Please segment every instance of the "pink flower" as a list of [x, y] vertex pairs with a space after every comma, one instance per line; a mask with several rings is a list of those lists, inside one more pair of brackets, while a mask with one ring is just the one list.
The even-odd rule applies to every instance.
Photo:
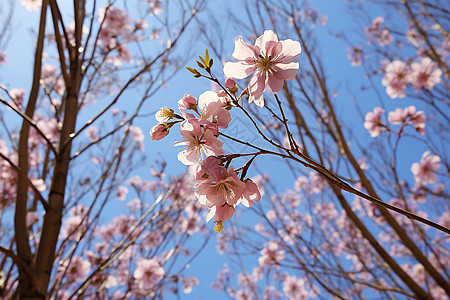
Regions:
[[200, 95], [198, 103], [199, 112], [201, 116], [199, 123], [204, 126], [212, 130], [213, 130], [214, 134], [218, 134], [215, 132], [215, 127], [223, 128], [227, 128], [231, 118], [229, 111], [222, 107], [222, 103], [216, 92], [208, 91]]
[[183, 292], [186, 294], [188, 294], [192, 292], [193, 287], [198, 285], [199, 283], [199, 281], [197, 277], [186, 277], [184, 278], [183, 279]]
[[378, 41], [381, 46], [384, 46], [394, 41], [394, 40], [388, 29], [383, 29], [381, 32], [380, 36], [378, 36]]
[[388, 116], [388, 120], [391, 124], [395, 125], [399, 124], [404, 123], [405, 125], [414, 124], [414, 128], [421, 134], [425, 134], [424, 128], [426, 124], [425, 121], [426, 116], [423, 111], [416, 112], [416, 107], [412, 105], [404, 109], [398, 108], [394, 111], [389, 112]]
[[137, 263], [137, 267], [133, 274], [137, 284], [138, 288], [142, 290], [148, 290], [153, 288], [164, 276], [164, 269], [160, 265], [155, 259], [140, 259]]
[[71, 260], [65, 260], [62, 265], [58, 268], [58, 272], [62, 277], [63, 273], [65, 279], [70, 282], [80, 282], [85, 280], [90, 270], [91, 265], [88, 260], [82, 260], [82, 258], [78, 256], [74, 256]]
[[261, 195], [257, 186], [251, 179], [247, 179], [245, 182], [246, 186], [240, 199], [240, 203], [247, 207], [252, 207], [254, 202], [257, 202], [261, 200]]
[[219, 176], [211, 176], [206, 180], [199, 182], [195, 188], [195, 192], [199, 201], [202, 205], [206, 205], [210, 206], [214, 205], [221, 206], [225, 204], [232, 205], [236, 204], [241, 197], [247, 185], [239, 179], [236, 174], [233, 167], [228, 168], [222, 167]]
[[392, 42], [394, 38], [390, 35], [390, 31], [388, 29], [381, 27], [384, 22], [384, 18], [380, 16], [375, 18], [370, 26], [364, 29], [365, 33], [368, 37], [368, 42], [370, 43], [375, 39], [377, 39], [380, 45], [384, 46]]
[[224, 150], [222, 148], [223, 142], [219, 141], [213, 134], [212, 131], [202, 128], [197, 120], [193, 119], [190, 119], [183, 122], [180, 126], [180, 133], [185, 140], [180, 142], [174, 142], [175, 146], [183, 145], [187, 146], [187, 149], [179, 152], [178, 158], [184, 165], [191, 165], [196, 163], [205, 157], [224, 154]]
[[227, 78], [225, 82], [225, 87], [228, 89], [233, 89], [236, 85], [235, 80], [232, 78]]
[[260, 108], [264, 106], [263, 92], [267, 91], [272, 93], [276, 93], [281, 90], [284, 84], [284, 79], [293, 80], [296, 76], [300, 65], [294, 61], [301, 52], [301, 47], [299, 42], [290, 40], [279, 41], [277, 36], [272, 30], [266, 30], [263, 35], [257, 38], [254, 46], [244, 43], [241, 35], [235, 43], [235, 49], [232, 56], [239, 62], [227, 62], [224, 67], [224, 73], [226, 77], [230, 77], [238, 79], [242, 79], [254, 74], [249, 84], [249, 93], [250, 95], [249, 102], [255, 102]]
[[244, 289], [240, 289], [242, 290], [237, 291], [235, 297], [236, 300], [251, 300], [253, 299], [249, 291]]
[[144, 249], [149, 250], [161, 244], [163, 240], [163, 238], [160, 232], [158, 231], [152, 231], [149, 233], [144, 237], [143, 244]]
[[8, 59], [5, 51], [0, 51], [0, 64], [4, 64], [8, 63]]
[[357, 46], [353, 47], [350, 47], [346, 50], [350, 52], [347, 55], [348, 58], [351, 62], [351, 66], [360, 66], [362, 63], [363, 59], [367, 59], [367, 55], [363, 55], [362, 48], [361, 46]]
[[24, 96], [26, 93], [25, 89], [21, 88], [14, 88], [10, 90], [9, 93], [13, 101], [18, 108], [21, 109], [22, 107], [23, 100]]
[[116, 198], [121, 201], [122, 201], [126, 199], [126, 196], [129, 191], [127, 187], [123, 186], [119, 186], [116, 192]]
[[21, 3], [28, 11], [35, 11], [39, 10], [42, 4], [42, 0], [22, 0]]
[[386, 91], [388, 95], [392, 98], [402, 98], [406, 96], [405, 89], [407, 85], [411, 80], [411, 71], [409, 67], [403, 62], [399, 60], [395, 60], [387, 65], [384, 78], [382, 80], [382, 84], [386, 87]]
[[305, 288], [305, 283], [303, 279], [302, 278], [298, 279], [294, 276], [287, 276], [285, 280], [283, 282], [283, 290], [286, 296], [290, 299], [300, 300], [304, 299], [308, 299], [308, 293]]
[[178, 106], [179, 110], [183, 113], [184, 116], [184, 111], [187, 109], [191, 109], [196, 110], [197, 108], [197, 100], [193, 95], [189, 94], [185, 94], [182, 99], [181, 98], [178, 102]]
[[415, 62], [411, 64], [411, 83], [417, 92], [418, 91], [423, 88], [424, 89], [430, 90], [437, 84], [441, 81], [442, 70], [438, 69], [437, 64], [427, 57], [426, 57], [421, 60], [421, 63]]
[[98, 128], [94, 126], [90, 126], [86, 131], [85, 135], [92, 141], [94, 141], [98, 139]]
[[425, 151], [419, 163], [413, 163], [411, 167], [411, 171], [417, 184], [421, 185], [425, 185], [428, 183], [433, 183], [437, 181], [437, 178], [435, 174], [440, 167], [440, 162], [441, 160], [439, 156], [435, 155], [431, 155], [431, 151]]
[[280, 264], [278, 263], [285, 258], [284, 250], [278, 250], [279, 247], [277, 243], [272, 241], [269, 241], [268, 245], [266, 248], [262, 249], [260, 253], [261, 255], [258, 260], [260, 266], [267, 266]]
[[162, 123], [170, 121], [174, 116], [174, 111], [166, 106], [167, 107], [162, 107], [156, 112], [155, 117], [158, 122]]
[[132, 30], [134, 30], [130, 24], [132, 20], [127, 12], [119, 8], [112, 6], [107, 7], [99, 9], [99, 15], [98, 22], [103, 24], [99, 35], [99, 43], [106, 46], [110, 48], [115, 48], [117, 45], [117, 38], [122, 37], [126, 40], [133, 40]]
[[382, 131], [386, 131], [386, 129], [385, 124], [381, 122], [380, 118], [381, 116], [385, 111], [385, 110], [379, 107], [375, 107], [373, 112], [368, 112], [365, 117], [365, 121], [364, 126], [369, 132], [371, 136], [371, 137], [375, 137], [379, 135]]
[[166, 124], [162, 123], [161, 125], [161, 123], [156, 125], [150, 130], [150, 135], [153, 141], [154, 140], [160, 140], [169, 134], [169, 126]]

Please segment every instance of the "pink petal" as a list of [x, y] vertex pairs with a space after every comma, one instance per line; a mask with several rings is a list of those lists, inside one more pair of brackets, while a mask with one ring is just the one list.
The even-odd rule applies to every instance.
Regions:
[[224, 66], [224, 67], [223, 71], [226, 77], [230, 77], [238, 79], [242, 79], [247, 77], [253, 73], [255, 69], [255, 67], [245, 62], [227, 62]]
[[256, 51], [255, 47], [250, 45], [243, 42], [242, 36], [238, 36], [240, 37], [235, 41], [235, 49], [232, 55], [235, 59], [243, 61], [252, 60], [256, 59], [259, 55], [259, 51]]
[[272, 57], [273, 58], [277, 57], [282, 51], [283, 50], [283, 46], [282, 42], [277, 42], [272, 45], [274, 46], [270, 48], [270, 52], [268, 49], [267, 53], [268, 51], [267, 55]]
[[296, 78], [299, 68], [299, 63], [295, 62], [290, 62], [292, 63], [283, 64], [285, 63], [279, 63], [273, 66], [274, 71], [275, 69], [274, 77], [278, 79], [283, 79], [292, 80]]
[[278, 42], [278, 38], [276, 34], [271, 30], [266, 30], [262, 36], [258, 37], [256, 41], [255, 46], [262, 50], [262, 49], [267, 50], [266, 45], [266, 43], [271, 42]]
[[270, 76], [269, 74], [268, 79], [268, 81], [267, 82], [268, 88], [272, 93], [276, 93], [282, 89], [284, 84], [284, 79], [278, 79], [274, 76]]
[[290, 39], [289, 39], [281, 41], [281, 42], [283, 46], [282, 56], [284, 57], [279, 61], [282, 63], [287, 63], [291, 62], [299, 56], [301, 52], [301, 46], [299, 42], [298, 41], [294, 41]]
[[223, 221], [224, 221], [232, 217], [234, 213], [235, 209], [234, 206], [225, 205], [223, 206], [216, 206], [216, 214], [218, 218], [218, 220]]

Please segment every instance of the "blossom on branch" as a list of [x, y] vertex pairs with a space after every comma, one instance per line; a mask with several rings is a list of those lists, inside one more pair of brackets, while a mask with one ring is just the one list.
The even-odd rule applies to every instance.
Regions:
[[392, 98], [402, 98], [406, 96], [405, 90], [408, 84], [411, 80], [411, 69], [403, 62], [399, 60], [395, 60], [386, 66], [385, 76], [382, 80], [382, 84], [386, 87], [386, 91], [388, 95]]
[[364, 126], [369, 132], [372, 138], [373, 137], [377, 137], [382, 131], [386, 131], [386, 127], [384, 123], [382, 123], [380, 119], [382, 114], [386, 111], [385, 110], [379, 107], [375, 107], [373, 112], [368, 112], [365, 117], [365, 121]]
[[440, 157], [436, 155], [432, 155], [430, 151], [427, 151], [423, 153], [420, 163], [413, 163], [411, 167], [411, 172], [413, 173], [416, 183], [422, 186], [428, 183], [434, 183], [438, 180], [435, 174], [442, 164], [440, 164], [441, 160]]
[[441, 79], [442, 71], [438, 69], [437, 64], [427, 57], [424, 57], [420, 63], [414, 61], [411, 65], [411, 83], [417, 92], [418, 91], [423, 88], [424, 89], [431, 90], [436, 84], [440, 83]]
[[230, 78], [242, 79], [254, 74], [249, 83], [249, 102], [255, 102], [260, 108], [264, 106], [263, 92], [266, 91], [273, 93], [279, 92], [282, 88], [286, 79], [291, 80], [295, 79], [299, 68], [299, 63], [293, 62], [301, 52], [301, 47], [299, 42], [288, 39], [279, 42], [277, 35], [271, 30], [266, 30], [263, 35], [257, 38], [254, 46], [244, 43], [241, 35], [235, 43], [235, 49], [232, 56], [239, 62], [227, 62], [223, 69], [225, 76]]

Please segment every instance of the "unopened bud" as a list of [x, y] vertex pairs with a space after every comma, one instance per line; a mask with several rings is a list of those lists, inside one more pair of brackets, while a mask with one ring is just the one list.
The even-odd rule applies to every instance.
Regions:
[[238, 91], [238, 88], [236, 84], [234, 79], [232, 78], [228, 78], [227, 80], [226, 78], [225, 84], [226, 88], [232, 93], [234, 94], [235, 93]]
[[169, 134], [169, 128], [170, 128], [167, 124], [161, 123], [160, 123], [156, 125], [150, 130], [150, 135], [152, 139], [153, 140], [160, 140]]

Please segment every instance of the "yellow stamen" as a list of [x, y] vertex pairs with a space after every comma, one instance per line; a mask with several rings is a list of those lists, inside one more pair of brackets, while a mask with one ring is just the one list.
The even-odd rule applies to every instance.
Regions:
[[255, 65], [257, 69], [258, 68], [268, 72], [271, 70], [272, 63], [271, 62], [271, 57], [269, 56], [265, 56], [267, 57], [260, 57], [260, 58], [258, 61], [257, 60]]
[[217, 221], [213, 222], [217, 224], [214, 227], [214, 229], [216, 232], [217, 233], [223, 232], [221, 231], [224, 229], [223, 222], [219, 220], [220, 221]]

